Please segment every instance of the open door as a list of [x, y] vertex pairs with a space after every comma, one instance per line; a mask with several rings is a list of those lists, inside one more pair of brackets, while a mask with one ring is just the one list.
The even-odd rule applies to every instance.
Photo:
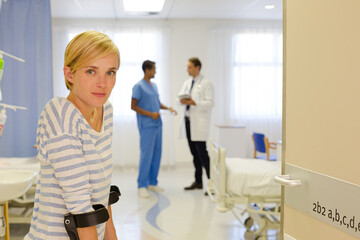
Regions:
[[351, 240], [360, 239], [360, 98], [360, 0], [284, 0], [284, 103], [283, 126], [283, 172], [285, 176], [280, 177], [285, 185], [297, 185], [293, 180], [300, 180], [302, 185], [293, 187], [289, 186], [283, 187], [284, 199], [283, 212], [282, 239], [311, 240]]

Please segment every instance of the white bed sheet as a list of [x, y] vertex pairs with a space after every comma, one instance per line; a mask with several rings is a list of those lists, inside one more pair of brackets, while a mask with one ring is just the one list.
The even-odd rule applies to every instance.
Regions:
[[226, 158], [227, 180], [227, 192], [233, 195], [238, 196], [281, 196], [281, 186], [273, 180], [275, 176], [281, 174], [281, 161], [270, 161], [255, 159], [233, 158]]

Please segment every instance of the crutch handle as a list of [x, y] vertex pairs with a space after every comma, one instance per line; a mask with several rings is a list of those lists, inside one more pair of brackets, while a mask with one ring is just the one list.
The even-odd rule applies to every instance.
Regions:
[[112, 185], [110, 189], [109, 200], [108, 205], [111, 205], [115, 203], [119, 200], [119, 198], [121, 195], [119, 188], [115, 185]]

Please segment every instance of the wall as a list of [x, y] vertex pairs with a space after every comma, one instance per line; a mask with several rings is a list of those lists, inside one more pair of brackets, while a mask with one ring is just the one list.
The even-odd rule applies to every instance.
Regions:
[[[359, 44], [360, 38], [360, 32], [357, 25], [360, 19], [356, 9], [360, 8], [360, 1], [350, 0], [345, 2], [321, 0], [317, 1], [304, 0], [302, 1], [285, 1], [285, 28], [285, 76], [286, 96], [284, 126], [284, 153], [285, 162], [327, 176], [360, 186], [359, 163], [357, 152], [359, 146], [360, 122], [359, 96], [360, 83], [358, 79], [358, 70], [360, 50]], [[337, 239], [343, 239], [352, 240], [357, 238], [297, 210], [285, 204], [284, 216], [285, 222], [284, 231], [298, 240]], [[342, 206], [347, 204], [347, 199], [335, 187], [331, 193], [340, 197], [331, 199], [333, 206], [338, 207], [337, 211], [341, 212]], [[354, 207], [349, 214], [357, 216], [359, 207]], [[311, 190], [311, 182], [306, 183]], [[356, 199], [357, 191], [349, 194], [354, 194]], [[326, 207], [328, 202], [323, 203]]]

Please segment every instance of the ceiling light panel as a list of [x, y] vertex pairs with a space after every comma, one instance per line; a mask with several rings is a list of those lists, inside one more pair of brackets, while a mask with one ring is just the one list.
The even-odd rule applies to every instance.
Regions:
[[124, 10], [127, 12], [160, 12], [162, 11], [164, 6], [165, 0], [123, 0], [124, 6]]
[[270, 10], [275, 8], [275, 5], [271, 4], [263, 6], [266, 7], [264, 8]]

